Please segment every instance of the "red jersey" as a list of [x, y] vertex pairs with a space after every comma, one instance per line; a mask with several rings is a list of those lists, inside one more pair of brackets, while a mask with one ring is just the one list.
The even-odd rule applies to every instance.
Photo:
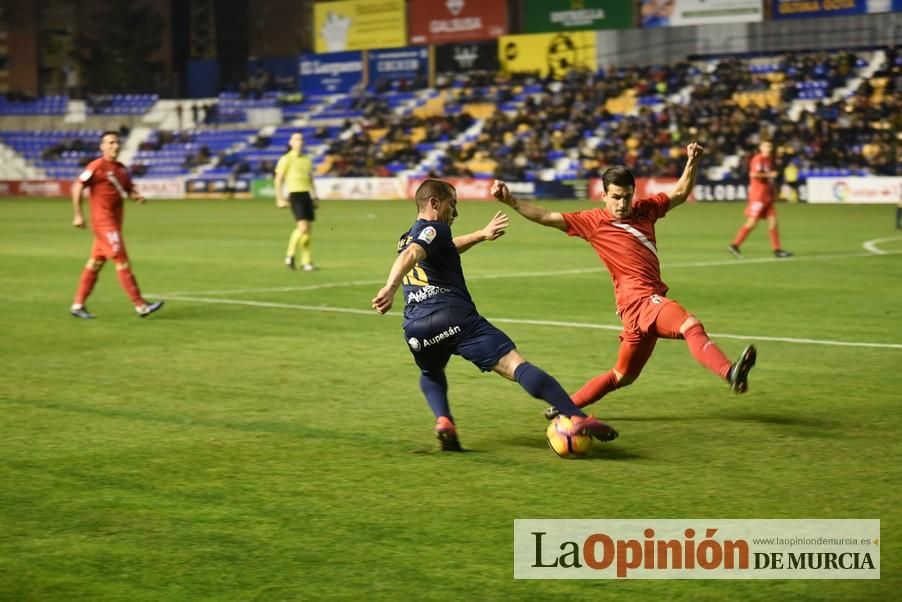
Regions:
[[748, 196], [750, 202], [773, 202], [774, 198], [773, 180], [754, 177], [754, 174], [773, 171], [774, 169], [773, 157], [764, 155], [759, 153], [753, 156], [749, 165], [750, 178]]
[[562, 214], [567, 226], [567, 235], [584, 238], [595, 250], [611, 274], [618, 311], [622, 311], [635, 299], [656, 294], [664, 296], [669, 288], [661, 280], [654, 225], [657, 220], [665, 216], [669, 208], [670, 199], [667, 194], [661, 193], [632, 202], [631, 216], [622, 220], [616, 218], [605, 208], [596, 208], [578, 212]]
[[101, 157], [88, 164], [78, 178], [85, 186], [90, 188], [91, 223], [93, 229], [113, 227], [117, 229], [121, 227], [123, 218], [123, 200], [133, 190], [133, 185], [127, 169], [123, 164], [117, 161], [109, 161]]

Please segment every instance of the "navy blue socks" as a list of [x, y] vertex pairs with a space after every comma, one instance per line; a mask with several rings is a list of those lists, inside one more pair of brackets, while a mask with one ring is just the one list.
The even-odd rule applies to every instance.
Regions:
[[586, 416], [576, 405], [556, 379], [541, 369], [525, 361], [515, 369], [514, 376], [518, 383], [532, 396], [545, 401], [560, 411], [561, 416]]
[[421, 373], [420, 380], [420, 388], [426, 398], [428, 404], [436, 417], [444, 416], [453, 421], [450, 411], [447, 393], [448, 389], [447, 379], [443, 371], [436, 373]]

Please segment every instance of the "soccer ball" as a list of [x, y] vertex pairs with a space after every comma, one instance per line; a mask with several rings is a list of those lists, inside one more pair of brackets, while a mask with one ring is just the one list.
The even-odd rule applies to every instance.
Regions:
[[563, 458], [575, 458], [583, 456], [588, 453], [592, 446], [593, 440], [591, 436], [587, 434], [570, 434], [571, 422], [569, 418], [564, 416], [559, 416], [554, 418], [548, 426], [546, 432], [546, 436], [550, 447], [557, 455]]

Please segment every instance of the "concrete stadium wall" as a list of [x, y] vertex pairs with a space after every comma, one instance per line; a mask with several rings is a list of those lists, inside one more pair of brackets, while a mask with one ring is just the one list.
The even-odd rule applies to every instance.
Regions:
[[692, 56], [813, 50], [827, 50], [848, 48], [885, 46], [902, 42], [902, 13], [877, 14], [810, 19], [799, 19], [762, 22], [657, 28], [598, 32], [596, 44], [598, 66], [624, 66], [650, 64], [669, 64]]

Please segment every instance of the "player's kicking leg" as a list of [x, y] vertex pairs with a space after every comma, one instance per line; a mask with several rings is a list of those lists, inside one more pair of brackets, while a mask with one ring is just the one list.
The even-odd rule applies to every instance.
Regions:
[[618, 437], [617, 431], [611, 426], [592, 416], [585, 415], [561, 386], [557, 380], [540, 368], [531, 364], [522, 357], [515, 348], [500, 358], [492, 368], [498, 374], [521, 385], [521, 387], [533, 397], [551, 404], [553, 410], [570, 418], [572, 425], [571, 433], [586, 433], [602, 441], [612, 441]]

